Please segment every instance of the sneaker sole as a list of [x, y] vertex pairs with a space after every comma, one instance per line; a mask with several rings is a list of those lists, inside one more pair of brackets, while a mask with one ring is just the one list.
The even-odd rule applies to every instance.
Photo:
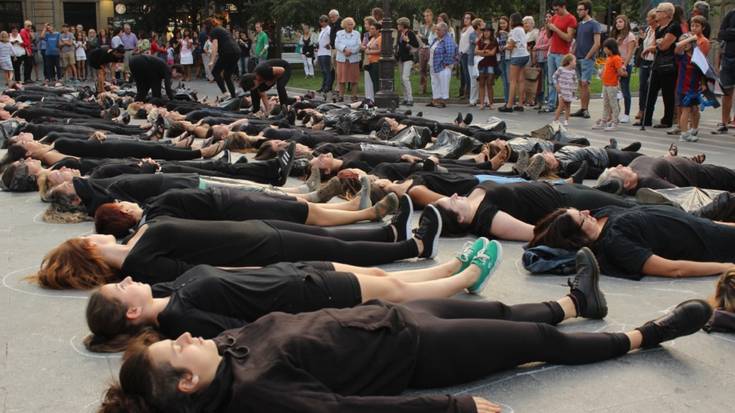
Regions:
[[[432, 242], [431, 253], [426, 259], [434, 259], [438, 253], [438, 245], [441, 233], [442, 233], [442, 221], [441, 216], [438, 210], [433, 205], [429, 205], [423, 210], [430, 209], [436, 217], [438, 223], [437, 230], [436, 234]], [[424, 243], [424, 250], [426, 249], [426, 245]]]
[[486, 288], [489, 281], [492, 277], [494, 273], [498, 268], [503, 259], [503, 251], [502, 244], [496, 240], [492, 240], [490, 243], [496, 243], [497, 247], [497, 256], [495, 261], [495, 265], [489, 270], [488, 274], [482, 282], [477, 288], [470, 291], [471, 294], [481, 294]]
[[[409, 223], [413, 214], [414, 210], [414, 208], [412, 200], [410, 196], [405, 196], [408, 202], [410, 212], [406, 219], [406, 223], [404, 226], [405, 233], [404, 236], [404, 240], [409, 240], [412, 236], [412, 232]], [[399, 212], [400, 210], [400, 203], [399, 205]]]
[[608, 313], [606, 299], [599, 286], [600, 270], [599, 264], [593, 252], [587, 247], [583, 247], [581, 250], [585, 255], [593, 258], [589, 261], [594, 265], [593, 279], [593, 283], [597, 286], [593, 293], [594, 298], [599, 305], [599, 307], [604, 309], [603, 313], [598, 319], [603, 319]]

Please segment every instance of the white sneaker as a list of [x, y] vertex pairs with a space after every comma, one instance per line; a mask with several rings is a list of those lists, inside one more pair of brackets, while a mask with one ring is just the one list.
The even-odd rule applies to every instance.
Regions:
[[684, 132], [680, 134], [679, 139], [680, 142], [691, 142], [691, 136], [689, 132]]
[[622, 123], [629, 123], [630, 119], [629, 115], [621, 114], [619, 117], [619, 122]]
[[607, 126], [605, 122], [604, 123], [602, 119], [598, 119], [594, 125], [592, 127], [593, 130], [598, 130], [603, 129]]
[[693, 136], [698, 136], [698, 134], [699, 130], [694, 128], [690, 129], [688, 133]]
[[566, 119], [561, 122], [562, 126], [566, 127], [568, 126], [568, 122]]
[[610, 122], [605, 126], [604, 131], [613, 131], [617, 130], [617, 126], [616, 123], [612, 122]]

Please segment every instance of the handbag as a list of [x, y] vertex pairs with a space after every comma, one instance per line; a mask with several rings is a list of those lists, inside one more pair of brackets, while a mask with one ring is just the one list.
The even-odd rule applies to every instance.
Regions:
[[527, 67], [525, 70], [525, 79], [529, 81], [536, 81], [538, 78], [540, 74], [541, 70], [537, 67]]

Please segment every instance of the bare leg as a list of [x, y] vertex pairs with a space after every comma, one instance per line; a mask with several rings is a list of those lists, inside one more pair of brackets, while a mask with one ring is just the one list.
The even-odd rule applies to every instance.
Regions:
[[333, 263], [335, 271], [356, 273], [374, 276], [388, 276], [396, 278], [409, 283], [430, 281], [448, 277], [455, 273], [460, 267], [460, 263], [456, 258], [433, 267], [411, 270], [388, 272], [376, 267], [361, 267], [338, 263]]
[[306, 224], [308, 225], [327, 226], [346, 225], [367, 220], [375, 220], [377, 215], [374, 208], [369, 208], [358, 211], [353, 211], [323, 208], [322, 204], [316, 204], [310, 203]]
[[327, 203], [319, 204], [322, 208], [331, 210], [352, 211], [358, 211], [359, 207], [360, 197], [356, 197], [351, 200], [346, 202], [331, 203]]

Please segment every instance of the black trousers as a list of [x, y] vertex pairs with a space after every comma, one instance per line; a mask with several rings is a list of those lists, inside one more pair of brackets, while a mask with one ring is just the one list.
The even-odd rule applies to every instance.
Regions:
[[646, 106], [644, 125], [648, 126], [652, 126], [652, 119], [659, 91], [662, 93], [665, 112], [663, 117], [661, 123], [667, 125], [673, 125], [674, 118], [675, 94], [675, 88], [677, 76], [676, 70], [672, 73], [663, 74], [656, 72], [651, 76], [650, 86], [647, 92], [648, 96]]
[[637, 152], [629, 151], [623, 151], [616, 149], [612, 149], [606, 148], [605, 150], [607, 153], [609, 160], [609, 166], [612, 167], [619, 165], [628, 166], [632, 161], [638, 157], [643, 156], [643, 154]]
[[563, 311], [557, 302], [550, 302], [510, 306], [497, 302], [454, 300], [423, 300], [407, 303], [403, 305], [414, 313], [418, 325], [419, 345], [414, 375], [409, 387], [414, 388], [427, 388], [442, 387], [471, 381], [530, 362], [545, 362], [557, 364], [583, 364], [606, 360], [626, 354], [630, 347], [630, 341], [624, 333], [563, 333], [553, 326], [563, 320]]
[[113, 140], [100, 142], [84, 140], [64, 139], [57, 139], [53, 147], [63, 154], [74, 156], [92, 158], [125, 158], [129, 157], [140, 158], [150, 158], [168, 160], [191, 160], [200, 158], [202, 153], [198, 150], [194, 150], [176, 147], [150, 142], [133, 141]]
[[24, 58], [24, 65], [23, 76], [24, 82], [30, 82], [32, 79], [32, 74], [33, 68], [35, 64], [34, 56], [32, 55], [26, 55]]
[[191, 122], [197, 122], [202, 119], [206, 117], [227, 118], [231, 118], [233, 123], [236, 120], [244, 118], [245, 116], [221, 109], [215, 108], [198, 108], [187, 113], [184, 120]]
[[[92, 119], [94, 117], [80, 113], [55, 109], [31, 106], [26, 108], [20, 109], [14, 113], [14, 116], [24, 119], [30, 122], [39, 119], [49, 118], [54, 119], [75, 119], [79, 118]], [[97, 117], [99, 117], [98, 113]]]
[[14, 72], [14, 79], [17, 83], [21, 81], [21, 67], [23, 64], [25, 60], [25, 56], [21, 56], [23, 57], [17, 57], [13, 59], [12, 60], [12, 64]]
[[161, 79], [140, 79], [136, 78], [135, 80], [137, 92], [135, 98], [136, 101], [144, 101], [150, 91], [153, 98], [161, 98]]
[[238, 179], [243, 179], [264, 184], [273, 184], [277, 182], [280, 177], [278, 173], [279, 163], [278, 159], [272, 159], [267, 161], [232, 164], [216, 161], [178, 161], [161, 165], [161, 171], [165, 173], [197, 173], [203, 176], [211, 176]]
[[229, 54], [219, 54], [212, 70], [212, 75], [222, 93], [226, 92], [225, 84], [232, 97], [236, 96], [236, 90], [232, 78], [233, 74], [237, 72], [238, 66], [239, 54], [227, 53]]
[[711, 189], [722, 190], [730, 192], [735, 192], [735, 170], [717, 165], [707, 164], [697, 165], [697, 179], [699, 184], [698, 186], [702, 188]]
[[563, 196], [565, 206], [575, 208], [581, 210], [591, 210], [609, 206], [631, 207], [636, 205], [635, 201], [630, 201], [620, 196], [601, 191], [581, 184], [560, 184], [552, 187]]

